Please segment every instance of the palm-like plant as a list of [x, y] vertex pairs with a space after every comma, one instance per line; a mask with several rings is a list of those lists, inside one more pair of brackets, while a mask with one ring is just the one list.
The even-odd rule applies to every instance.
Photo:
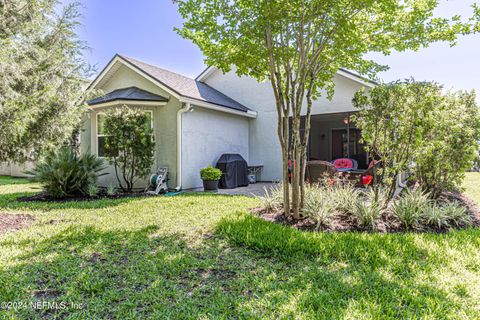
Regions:
[[87, 195], [89, 186], [96, 185], [97, 177], [105, 174], [99, 174], [105, 168], [103, 160], [91, 154], [87, 153], [78, 156], [70, 147], [62, 147], [61, 149], [48, 155], [44, 160], [37, 164], [33, 170], [28, 173], [33, 175], [35, 180], [41, 183], [46, 193], [54, 197], [71, 197], [81, 195]]

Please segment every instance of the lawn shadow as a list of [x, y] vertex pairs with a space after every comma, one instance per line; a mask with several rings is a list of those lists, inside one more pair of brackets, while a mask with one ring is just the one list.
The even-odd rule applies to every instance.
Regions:
[[[407, 318], [428, 317], [433, 307], [450, 315], [463, 306], [455, 303], [441, 288], [416, 282], [418, 263], [430, 257], [409, 238], [401, 242], [380, 237], [369, 241], [356, 234], [335, 237], [324, 237], [322, 249], [294, 255], [290, 251], [309, 239], [290, 232], [284, 232], [283, 238], [275, 234], [278, 249], [248, 250], [237, 240], [233, 246], [222, 239], [228, 235], [227, 231], [249, 230], [250, 246], [267, 233], [254, 233], [253, 220], [242, 219], [234, 221], [222, 221], [217, 232], [221, 237], [206, 235], [193, 241], [188, 235], [180, 233], [163, 234], [153, 225], [135, 231], [113, 230], [102, 230], [92, 227], [77, 226], [67, 228], [40, 241], [29, 238], [22, 241], [2, 240], [0, 247], [22, 253], [12, 257], [9, 265], [0, 272], [0, 297], [2, 301], [70, 301], [84, 305], [83, 309], [47, 310], [19, 310], [19, 316], [27, 318], [65, 317], [110, 318], [249, 318], [303, 318], [341, 319], [348, 316], [354, 317], [357, 311], [366, 318]], [[0, 311], [10, 317], [13, 311]], [[265, 232], [276, 232], [270, 228]]]
[[[291, 297], [298, 309], [286, 314], [291, 317], [295, 317], [298, 310], [310, 310], [310, 314], [322, 319], [363, 318], [420, 318], [427, 317], [442, 318], [455, 317], [458, 312], [466, 312], [465, 307], [459, 302], [463, 293], [459, 294], [458, 300], [453, 299], [451, 294], [442, 289], [435, 283], [434, 270], [444, 265], [446, 259], [427, 249], [416, 240], [415, 234], [390, 234], [342, 233], [322, 233], [304, 232], [262, 220], [251, 215], [242, 214], [238, 218], [225, 218], [217, 225], [217, 234], [240, 248], [246, 248], [270, 261], [274, 260], [296, 270], [286, 277], [286, 288], [297, 288], [298, 293], [296, 297]], [[424, 241], [448, 239], [451, 235], [431, 235], [421, 235]], [[452, 244], [457, 240], [459, 244], [469, 241], [468, 236], [456, 238], [452, 236]], [[469, 312], [473, 315], [476, 311], [473, 307]], [[428, 279], [424, 278], [426, 272], [431, 275]]]
[[28, 178], [24, 178], [7, 176], [1, 176], [0, 174], [0, 186], [11, 185], [27, 184], [31, 184], [32, 182]]
[[22, 201], [20, 198], [35, 195], [35, 192], [17, 192], [19, 193], [0, 194], [0, 209], [31, 210], [35, 210], [48, 211], [62, 209], [98, 209], [118, 206], [124, 204], [144, 200], [148, 198], [154, 198], [151, 196], [136, 196], [112, 199], [114, 198], [104, 198], [92, 200], [76, 200], [60, 202], [50, 201]]

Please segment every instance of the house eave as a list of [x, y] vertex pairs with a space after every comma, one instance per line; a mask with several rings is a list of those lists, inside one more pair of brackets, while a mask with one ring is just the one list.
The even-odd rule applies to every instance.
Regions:
[[209, 66], [200, 73], [195, 79], [195, 80], [203, 82], [203, 80], [204, 80], [210, 76], [215, 70], [215, 68], [211, 66]]
[[373, 81], [351, 72], [343, 69], [339, 69], [337, 72], [337, 74], [356, 82], [361, 84], [369, 88], [372, 88], [376, 86], [378, 84], [377, 83]]
[[[379, 84], [369, 79], [363, 77], [347, 70], [343, 69], [339, 69], [336, 73], [351, 80], [361, 84], [367, 87], [372, 88]], [[197, 82], [198, 81], [204, 82], [209, 76], [213, 74], [216, 69], [215, 67], [209, 66], [199, 74], [196, 78]]]
[[191, 104], [195, 106], [202, 107], [208, 109], [219, 111], [244, 117], [251, 118], [256, 118], [257, 116], [257, 112], [250, 110], [246, 111], [242, 111], [233, 109], [207, 102], [198, 100], [196, 99], [185, 97], [180, 97], [180, 102]]
[[115, 106], [122, 105], [146, 106], [163, 106], [167, 104], [169, 102], [161, 101], [152, 101], [138, 100], [134, 100], [118, 99], [120, 100], [116, 100], [99, 103], [89, 105], [89, 107], [94, 109], [97, 108], [102, 108]]
[[[200, 100], [193, 98], [188, 97], [181, 95], [177, 92], [171, 88], [165, 85], [144, 71], [134, 65], [130, 62], [125, 59], [120, 55], [116, 54], [105, 68], [101, 72], [88, 88], [88, 92], [89, 91], [96, 87], [100, 82], [103, 78], [112, 68], [116, 63], [120, 63], [126, 66], [133, 71], [137, 73], [153, 83], [166, 92], [170, 95], [177, 99], [181, 102], [189, 103], [214, 110], [231, 114], [234, 114], [250, 118], [256, 118], [257, 114], [255, 111], [247, 110], [249, 111], [242, 111]], [[95, 105], [91, 107], [98, 107], [98, 105]]]

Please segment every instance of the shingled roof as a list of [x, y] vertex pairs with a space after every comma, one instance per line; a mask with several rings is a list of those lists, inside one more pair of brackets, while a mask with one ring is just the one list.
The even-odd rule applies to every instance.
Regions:
[[215, 89], [204, 83], [176, 73], [158, 67], [129, 57], [118, 55], [119, 57], [161, 83], [172, 91], [183, 97], [214, 104], [239, 111], [246, 112], [250, 111], [250, 109]]
[[115, 90], [102, 96], [95, 98], [87, 102], [90, 105], [94, 105], [98, 104], [105, 103], [117, 100], [136, 101], [151, 101], [166, 102], [169, 100], [164, 97], [147, 91], [136, 87], [129, 87]]

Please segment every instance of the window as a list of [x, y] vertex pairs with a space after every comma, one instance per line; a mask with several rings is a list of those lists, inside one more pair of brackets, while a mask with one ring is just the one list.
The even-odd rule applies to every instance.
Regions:
[[[97, 113], [97, 155], [100, 157], [104, 157], [106, 156], [105, 145], [105, 138], [104, 127], [105, 115], [101, 113]], [[145, 112], [147, 116], [147, 124], [146, 124], [148, 129], [153, 129], [153, 111], [151, 110], [147, 110], [143, 112]]]

